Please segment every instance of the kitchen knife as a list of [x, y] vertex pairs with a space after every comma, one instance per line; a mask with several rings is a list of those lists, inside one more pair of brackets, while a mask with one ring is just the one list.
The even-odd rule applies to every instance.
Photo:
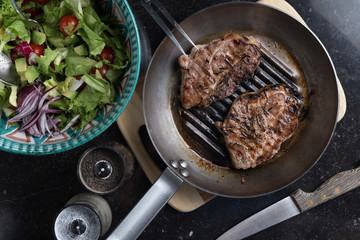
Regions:
[[236, 225], [219, 237], [218, 240], [242, 239], [252, 235], [297, 215], [321, 204], [340, 195], [350, 191], [360, 186], [360, 166], [358, 168], [341, 172], [332, 177], [310, 194], [299, 189], [289, 196], [262, 210]]

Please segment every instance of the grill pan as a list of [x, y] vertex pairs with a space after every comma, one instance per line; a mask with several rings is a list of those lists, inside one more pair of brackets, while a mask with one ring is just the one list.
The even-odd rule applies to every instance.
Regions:
[[[336, 125], [338, 106], [338, 92], [335, 69], [326, 50], [317, 37], [306, 27], [295, 19], [283, 12], [268, 6], [257, 3], [240, 3], [222, 4], [207, 8], [191, 16], [182, 22], [181, 26], [194, 42], [198, 43], [218, 34], [233, 31], [262, 38], [262, 45], [269, 48], [270, 54], [263, 53], [263, 58], [254, 78], [239, 86], [237, 94], [258, 89], [261, 85], [275, 82], [287, 81], [286, 84], [297, 90], [296, 78], [305, 77], [308, 92], [314, 92], [309, 103], [310, 107], [302, 128], [293, 144], [277, 160], [266, 166], [244, 171], [236, 171], [227, 167], [209, 164], [198, 147], [202, 146], [226, 159], [226, 152], [211, 124], [205, 132], [191, 120], [195, 112], [179, 110], [179, 101], [180, 69], [176, 59], [181, 55], [169, 38], [165, 38], [159, 46], [152, 59], [145, 78], [143, 97], [143, 111], [148, 132], [154, 146], [168, 167], [148, 192], [109, 237], [109, 239], [135, 239], [177, 190], [180, 185], [184, 181], [212, 194], [229, 197], [253, 197], [269, 193], [281, 189], [296, 180], [314, 165], [326, 148], [331, 138]], [[282, 49], [289, 51], [301, 70], [302, 77], [290, 68], [294, 67], [285, 59]], [[209, 109], [198, 111], [200, 115], [207, 116], [211, 119], [223, 110], [213, 103]], [[189, 128], [198, 145], [189, 145], [182, 132]], [[182, 46], [189, 52], [192, 46], [176, 31], [172, 31]], [[226, 107], [233, 96], [220, 104]], [[202, 119], [199, 124], [205, 128], [206, 124]], [[209, 115], [210, 108], [216, 110]], [[220, 118], [225, 115], [218, 114]]]

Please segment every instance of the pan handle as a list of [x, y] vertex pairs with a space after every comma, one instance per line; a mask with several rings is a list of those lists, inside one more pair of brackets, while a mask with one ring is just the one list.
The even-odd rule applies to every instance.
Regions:
[[173, 172], [173, 171], [167, 168], [165, 170], [153, 185], [148, 191], [124, 219], [109, 236], [107, 239], [109, 240], [130, 239], [136, 239], [143, 231], [146, 227], [164, 206], [167, 203], [183, 182], [184, 181]]

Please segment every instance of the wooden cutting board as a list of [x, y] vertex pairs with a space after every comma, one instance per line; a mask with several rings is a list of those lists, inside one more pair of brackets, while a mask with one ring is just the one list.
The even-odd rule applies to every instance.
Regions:
[[[117, 123], [123, 135], [136, 158], [151, 183], [155, 182], [162, 172], [160, 168], [150, 156], [144, 146], [141, 138], [139, 134], [139, 130], [141, 126], [145, 125], [142, 108], [141, 94], [143, 85], [144, 74], [139, 77], [138, 84], [132, 98], [123, 112], [117, 120]], [[198, 189], [185, 182], [181, 186], [174, 196], [170, 199], [169, 204], [175, 209], [182, 212], [188, 212], [196, 209], [212, 199], [216, 196]], [[261, 0], [257, 2], [272, 6], [286, 12], [290, 15], [296, 18], [305, 25], [305, 23], [298, 13], [284, 0]], [[338, 118], [339, 122], [344, 115], [346, 110], [346, 101], [343, 89], [339, 81], [338, 80], [340, 103]]]

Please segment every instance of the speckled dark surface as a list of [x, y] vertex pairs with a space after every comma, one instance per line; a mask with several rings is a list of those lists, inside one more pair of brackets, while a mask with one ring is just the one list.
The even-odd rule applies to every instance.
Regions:
[[[325, 153], [313, 168], [300, 179], [291, 185], [275, 193], [260, 197], [245, 199], [233, 199], [217, 197], [198, 209], [188, 213], [181, 213], [166, 205], [145, 230], [139, 239], [214, 239], [240, 221], [290, 194], [300, 187], [305, 191], [312, 191], [323, 182], [338, 172], [356, 167], [360, 162], [360, 122], [357, 118], [360, 114], [360, 2], [356, 0], [341, 1], [333, 0], [288, 0], [323, 43], [331, 56], [347, 98], [347, 111], [343, 120], [338, 123], [333, 137]], [[108, 130], [90, 142], [73, 150], [59, 154], [39, 157], [18, 155], [0, 151], [0, 239], [53, 239], [52, 225], [57, 214], [70, 198], [78, 193], [86, 191], [77, 179], [76, 170], [77, 163], [82, 153], [87, 149], [105, 141], [116, 141], [125, 144], [124, 140], [115, 123]], [[248, 239], [360, 239], [360, 188], [355, 190], [253, 236]], [[134, 176], [116, 192], [105, 196], [111, 206], [114, 216], [111, 230], [121, 221], [151, 185], [141, 169], [137, 167]], [[145, 52], [150, 53], [154, 51], [165, 35], [136, 0], [129, 2], [142, 30], [149, 38], [149, 43], [142, 46], [147, 48]], [[201, 9], [225, 1], [181, 1], [163, 1], [165, 6], [178, 22]]]

